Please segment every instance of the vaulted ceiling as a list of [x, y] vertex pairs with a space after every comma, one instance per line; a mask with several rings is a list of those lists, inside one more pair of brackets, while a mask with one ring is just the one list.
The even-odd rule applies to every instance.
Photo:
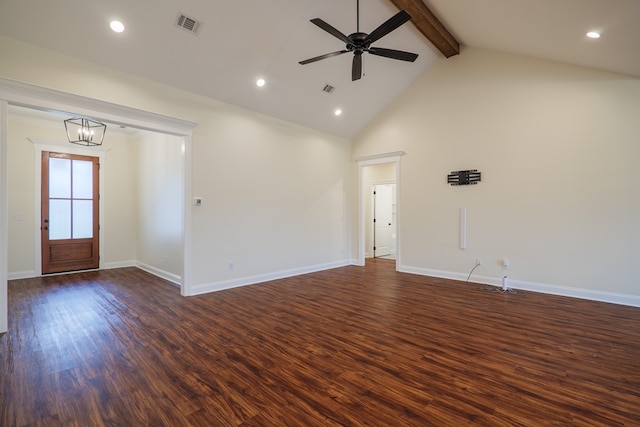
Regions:
[[[161, 2], [154, 0], [55, 0], [0, 0], [0, 34], [128, 73], [340, 136], [353, 137], [433, 64], [438, 59], [463, 54], [466, 45], [569, 63], [640, 77], [640, 0], [360, 0], [360, 30], [368, 33], [401, 9], [408, 10], [413, 19], [377, 42], [375, 46], [418, 53], [418, 59], [413, 63], [365, 54], [363, 79], [351, 81], [351, 53], [300, 66], [298, 61], [345, 48], [341, 41], [309, 22], [313, 18], [320, 18], [347, 35], [356, 30], [356, 1], [334, 0], [169, 0]], [[197, 35], [177, 26], [176, 21], [181, 14], [202, 23]], [[125, 32], [117, 34], [108, 29], [111, 19], [120, 19], [126, 26]], [[587, 39], [585, 32], [599, 30], [603, 36], [597, 40]], [[261, 89], [254, 83], [260, 77], [267, 81]], [[322, 90], [328, 84], [336, 89], [330, 94]], [[333, 115], [338, 107], [344, 112], [340, 117]]]

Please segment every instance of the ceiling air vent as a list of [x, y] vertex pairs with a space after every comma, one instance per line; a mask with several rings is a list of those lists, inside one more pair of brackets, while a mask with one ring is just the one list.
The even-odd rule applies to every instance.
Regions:
[[329, 84], [325, 84], [325, 85], [322, 90], [324, 92], [330, 94], [335, 90], [335, 87], [334, 87]]
[[197, 35], [202, 24], [198, 21], [183, 14], [179, 14], [176, 22], [177, 26], [185, 30]]

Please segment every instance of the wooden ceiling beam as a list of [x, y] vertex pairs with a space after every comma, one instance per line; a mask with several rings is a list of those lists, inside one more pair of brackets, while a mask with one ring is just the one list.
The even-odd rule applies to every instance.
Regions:
[[411, 21], [422, 34], [447, 58], [460, 54], [460, 44], [439, 20], [422, 0], [390, 0], [393, 4], [401, 10], [407, 11], [412, 17]]

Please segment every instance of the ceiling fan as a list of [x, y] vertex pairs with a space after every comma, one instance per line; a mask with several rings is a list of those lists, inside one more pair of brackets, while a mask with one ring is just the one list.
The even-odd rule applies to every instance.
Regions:
[[375, 55], [403, 61], [414, 62], [418, 56], [417, 54], [408, 52], [370, 46], [375, 42], [384, 36], [393, 31], [411, 19], [411, 17], [406, 11], [402, 10], [382, 24], [369, 34], [360, 32], [359, 25], [359, 0], [357, 0], [357, 13], [356, 32], [347, 36], [329, 24], [319, 18], [314, 18], [309, 21], [342, 41], [346, 44], [346, 48], [342, 50], [315, 57], [299, 62], [299, 64], [303, 65], [343, 54], [349, 52], [353, 52], [352, 73], [352, 81], [359, 80], [362, 76], [362, 54], [365, 52]]

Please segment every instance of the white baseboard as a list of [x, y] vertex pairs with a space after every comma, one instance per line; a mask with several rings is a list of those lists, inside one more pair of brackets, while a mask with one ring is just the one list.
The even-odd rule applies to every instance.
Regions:
[[[640, 296], [577, 288], [515, 280], [511, 277], [508, 284], [510, 288], [570, 297], [617, 304], [631, 306], [640, 307]], [[350, 265], [359, 265], [357, 259], [350, 259], [341, 261], [304, 267], [241, 278], [204, 284], [193, 286], [190, 295], [196, 295], [253, 284]], [[181, 277], [177, 275], [138, 261], [119, 261], [121, 262], [105, 263], [102, 269], [108, 269], [130, 267], [137, 267], [152, 274], [179, 285], [181, 284]], [[414, 274], [463, 281], [467, 280], [468, 274], [401, 265], [398, 271]], [[502, 286], [502, 278], [473, 275], [473, 283], [481, 283], [496, 286]], [[8, 272], [7, 280], [13, 280], [37, 277], [35, 271]]]
[[[630, 306], [640, 307], [640, 296], [623, 294], [569, 287], [516, 280], [509, 278], [509, 288], [569, 297]], [[402, 265], [399, 269], [399, 271], [408, 273], [464, 281], [468, 278], [468, 274], [443, 271], [407, 266]], [[473, 275], [473, 283], [481, 283], [496, 286], [502, 286], [502, 277], [495, 277], [481, 276]]]
[[[8, 280], [22, 279], [29, 278], [39, 277], [35, 270], [30, 271], [26, 271], [12, 272], [8, 273]], [[102, 267], [102, 269], [110, 269], [137, 266], [137, 261], [122, 261], [124, 262], [119, 262], [105, 263]]]
[[[131, 260], [129, 261], [122, 261], [106, 263], [100, 269], [111, 269], [131, 267], [136, 267], [162, 278], [177, 284], [181, 285], [181, 276], [174, 274], [152, 266], [138, 261]], [[38, 277], [35, 271], [23, 271], [19, 272], [8, 273], [8, 280], [22, 279], [29, 278]], [[63, 275], [68, 273], [59, 273]]]
[[167, 280], [176, 284], [179, 286], [181, 285], [181, 276], [177, 275], [147, 264], [140, 262], [136, 262], [135, 266], [149, 273], [157, 276]]
[[129, 261], [124, 261], [105, 263], [102, 267], [102, 269], [113, 269], [120, 268], [133, 267], [137, 267], [138, 262], [133, 260]]
[[207, 293], [265, 282], [304, 274], [325, 270], [351, 265], [353, 260], [343, 260], [335, 262], [315, 265], [274, 272], [258, 275], [204, 284], [196, 285], [191, 287], [190, 296], [198, 295]]
[[[8, 280], [24, 279], [29, 278], [39, 277], [35, 270], [28, 271], [12, 272], [8, 273]], [[136, 261], [128, 261], [126, 262], [107, 263], [101, 268], [106, 269], [120, 268], [127, 267], [136, 266]]]
[[640, 307], [640, 296], [614, 293], [609, 292], [585, 289], [559, 286], [521, 281], [516, 281], [509, 279], [510, 287], [518, 289], [577, 298], [637, 307]]
[[22, 271], [18, 272], [12, 272], [8, 273], [7, 278], [8, 280], [12, 280], [30, 278], [36, 277], [36, 272], [34, 271]]
[[161, 269], [139, 261], [132, 260], [128, 261], [123, 261], [107, 263], [104, 264], [103, 269], [110, 269], [132, 267], [136, 267], [149, 273], [169, 281], [178, 285], [181, 285], [181, 276], [174, 274]]

